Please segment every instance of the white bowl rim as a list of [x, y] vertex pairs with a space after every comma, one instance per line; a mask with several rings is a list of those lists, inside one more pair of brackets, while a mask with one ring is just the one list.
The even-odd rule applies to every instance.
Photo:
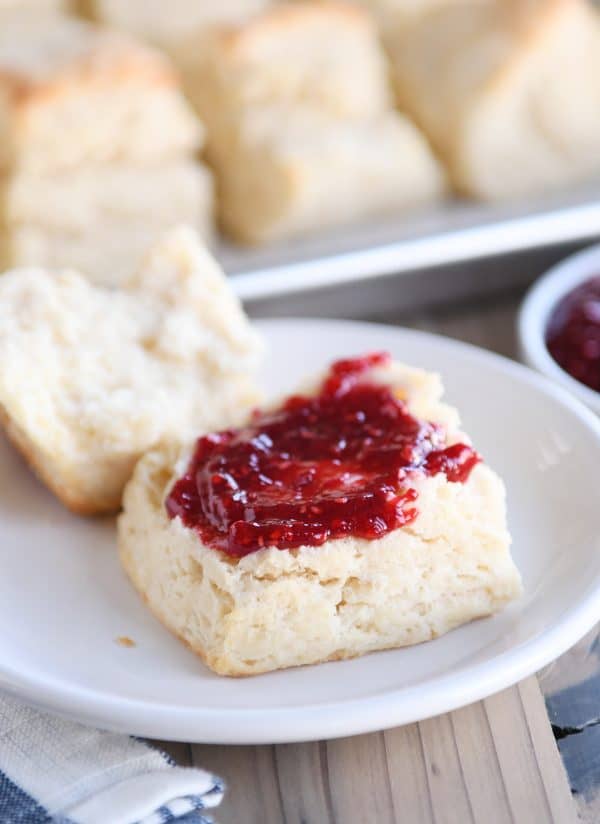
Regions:
[[578, 285], [596, 276], [600, 276], [600, 244], [596, 244], [568, 257], [549, 269], [528, 291], [520, 309], [518, 320], [518, 332], [521, 352], [528, 365], [560, 383], [567, 388], [588, 406], [600, 413], [600, 393], [575, 379], [556, 362], [548, 350], [545, 335], [548, 322], [553, 311], [561, 300]]

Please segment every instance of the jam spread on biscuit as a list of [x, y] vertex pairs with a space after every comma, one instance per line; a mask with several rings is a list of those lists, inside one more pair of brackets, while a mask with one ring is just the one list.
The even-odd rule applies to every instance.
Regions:
[[411, 483], [415, 477], [443, 473], [450, 482], [465, 482], [480, 458], [470, 446], [458, 443], [446, 448], [444, 427], [414, 418], [391, 387], [368, 380], [366, 372], [391, 360], [387, 353], [376, 353], [334, 363], [316, 396], [291, 396], [276, 411], [256, 412], [246, 427], [207, 435], [199, 439], [185, 475], [175, 483], [165, 503], [170, 518], [180, 517], [186, 526], [197, 531], [204, 544], [238, 558], [270, 545], [279, 549], [321, 545], [328, 540], [350, 536], [375, 540], [417, 518], [417, 491]]
[[565, 297], [558, 305], [550, 320], [546, 334], [547, 347], [556, 362], [575, 379], [595, 390], [600, 392], [600, 275], [582, 284]]

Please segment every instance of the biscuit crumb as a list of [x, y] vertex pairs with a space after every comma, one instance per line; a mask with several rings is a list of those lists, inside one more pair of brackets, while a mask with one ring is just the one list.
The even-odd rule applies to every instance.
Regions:
[[116, 643], [124, 647], [130, 648], [136, 646], [136, 642], [128, 636], [120, 636], [115, 639]]

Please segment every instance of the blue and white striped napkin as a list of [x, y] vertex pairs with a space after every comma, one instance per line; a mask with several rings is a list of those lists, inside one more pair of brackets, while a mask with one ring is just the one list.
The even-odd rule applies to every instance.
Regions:
[[200, 769], [176, 767], [167, 755], [134, 738], [124, 735], [101, 731], [55, 717], [28, 707], [11, 698], [0, 696], [0, 824], [162, 824], [166, 822], [205, 824], [213, 820], [204, 811], [219, 805], [223, 795], [223, 783], [215, 776]]

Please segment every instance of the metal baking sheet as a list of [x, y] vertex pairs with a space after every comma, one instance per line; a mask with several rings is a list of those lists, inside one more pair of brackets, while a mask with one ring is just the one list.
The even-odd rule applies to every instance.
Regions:
[[242, 248], [222, 243], [217, 252], [225, 269], [232, 277], [235, 290], [246, 303], [262, 302], [325, 290], [330, 292], [343, 285], [358, 284], [430, 270], [437, 271], [486, 259], [587, 242], [600, 236], [600, 180], [576, 187], [517, 202], [485, 204], [454, 200], [430, 207], [332, 231], [304, 239], [257, 248]]

